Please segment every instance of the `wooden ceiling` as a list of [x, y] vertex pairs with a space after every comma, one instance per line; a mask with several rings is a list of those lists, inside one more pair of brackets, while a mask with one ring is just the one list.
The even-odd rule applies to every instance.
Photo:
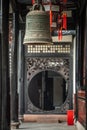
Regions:
[[[64, 4], [63, 0], [37, 0], [43, 4], [43, 5], [48, 4], [51, 2], [53, 6], [54, 5], [62, 5], [66, 6], [66, 9], [68, 10], [72, 9], [70, 10], [74, 10], [79, 7], [80, 3], [79, 0], [67, 0], [66, 5]], [[13, 5], [14, 7], [16, 3], [20, 8], [21, 5], [21, 8], [26, 8], [28, 6], [32, 6], [32, 0], [11, 0], [11, 2]], [[83, 1], [84, 1], [85, 0], [83, 0]]]
[[[63, 3], [63, 1], [61, 0], [40, 0], [38, 1], [42, 1], [42, 3], [46, 4], [50, 2], [51, 1], [53, 3], [51, 4], [56, 4]], [[28, 5], [32, 5], [32, 0], [17, 0], [18, 3], [20, 3]], [[78, 3], [78, 0], [67, 0], [67, 5], [71, 5], [69, 6], [74, 5], [76, 4], [74, 3]]]
[[[62, 8], [69, 13], [70, 13], [71, 10], [71, 16], [68, 14], [69, 15], [67, 25], [68, 28], [66, 29], [71, 30], [75, 30], [76, 23], [77, 17], [77, 12], [81, 13], [80, 12], [82, 7], [81, 6], [83, 5], [85, 0], [83, 0], [83, 3], [82, 0], [67, 0], [66, 4], [62, 1], [64, 0], [39, 0], [37, 1], [41, 2], [44, 6], [49, 5], [50, 1], [51, 2], [54, 10], [53, 9], [54, 14], [52, 15], [57, 16], [55, 15], [59, 13], [57, 9], [58, 8], [60, 7], [58, 6], [62, 6]], [[11, 0], [11, 3], [13, 10], [18, 10], [20, 15], [22, 18], [23, 19], [24, 19], [26, 15], [32, 7], [32, 0]]]

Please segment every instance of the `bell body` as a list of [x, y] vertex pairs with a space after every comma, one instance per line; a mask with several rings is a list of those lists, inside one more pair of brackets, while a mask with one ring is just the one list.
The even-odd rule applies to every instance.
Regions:
[[35, 10], [31, 11], [27, 14], [26, 19], [26, 28], [24, 40], [24, 44], [51, 44], [52, 42], [50, 31], [50, 28], [49, 15], [47, 12], [40, 10]]

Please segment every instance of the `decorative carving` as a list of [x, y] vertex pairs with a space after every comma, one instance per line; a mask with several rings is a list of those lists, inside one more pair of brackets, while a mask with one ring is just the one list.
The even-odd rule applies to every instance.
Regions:
[[58, 54], [56, 53], [65, 54], [70, 54], [70, 43], [66, 43], [66, 44], [61, 43], [61, 45], [28, 45], [26, 49], [28, 50], [26, 50], [27, 54], [31, 54], [35, 53], [38, 54], [36, 53], [41, 54], [49, 53], [53, 54], [51, 53], [55, 54], [53, 53]]
[[[58, 73], [63, 76], [63, 77], [66, 81], [68, 84], [68, 90], [69, 88], [69, 59], [55, 58], [50, 58], [52, 57], [48, 58], [47, 57], [45, 58], [39, 58], [41, 57], [35, 58], [28, 58], [30, 57], [26, 58], [27, 74], [27, 86], [28, 84], [27, 88], [28, 90], [29, 84], [29, 83], [33, 77], [37, 74], [42, 71], [49, 70], [54, 71]], [[38, 108], [33, 105], [29, 98], [29, 95], [28, 98], [27, 107], [27, 111], [28, 113], [32, 113], [36, 112], [37, 114], [37, 112], [41, 113], [43, 112], [48, 113], [52, 112], [53, 113], [65, 113], [69, 108], [69, 93], [68, 91], [68, 95], [66, 100], [63, 105], [57, 108], [54, 109], [56, 110], [46, 111], [42, 110]]]
[[36, 74], [41, 71], [46, 70], [52, 70], [57, 72], [61, 74], [65, 79], [66, 80], [70, 79], [69, 78], [69, 60], [68, 59], [56, 58], [27, 58], [27, 79], [29, 80]]

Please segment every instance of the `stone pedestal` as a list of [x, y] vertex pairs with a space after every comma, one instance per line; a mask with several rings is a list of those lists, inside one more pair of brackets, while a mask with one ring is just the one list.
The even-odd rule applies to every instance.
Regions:
[[18, 129], [20, 124], [19, 122], [11, 122], [11, 128], [14, 129]]
[[24, 116], [23, 115], [19, 115], [19, 122], [23, 122], [24, 120]]

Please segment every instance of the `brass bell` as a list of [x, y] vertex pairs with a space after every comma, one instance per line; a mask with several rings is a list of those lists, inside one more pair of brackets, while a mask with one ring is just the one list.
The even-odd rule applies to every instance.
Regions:
[[[24, 44], [30, 45], [37, 44], [35, 45], [42, 44], [40, 45], [45, 44], [43, 45], [47, 44], [45, 45], [49, 44], [52, 44], [52, 40], [50, 30], [49, 14], [45, 11], [43, 6], [40, 4], [39, 6], [36, 4], [34, 4], [32, 10], [27, 14], [26, 19], [26, 28], [24, 40]], [[39, 7], [39, 9], [36, 8]]]

